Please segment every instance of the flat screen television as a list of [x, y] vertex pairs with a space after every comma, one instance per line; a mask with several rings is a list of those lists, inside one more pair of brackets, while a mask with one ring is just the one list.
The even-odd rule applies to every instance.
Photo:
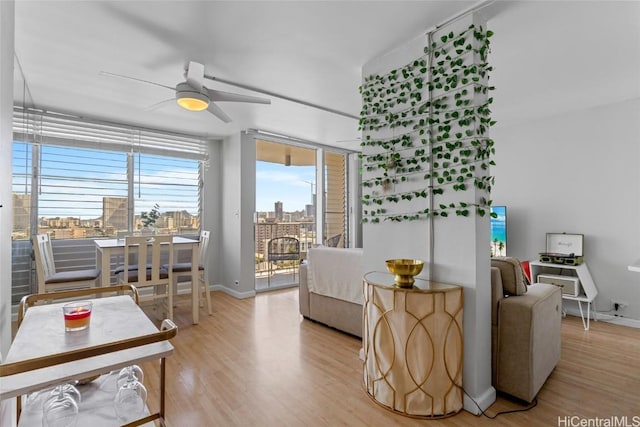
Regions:
[[490, 225], [491, 229], [490, 233], [491, 245], [491, 256], [506, 256], [507, 250], [507, 210], [506, 206], [491, 206], [491, 210]]

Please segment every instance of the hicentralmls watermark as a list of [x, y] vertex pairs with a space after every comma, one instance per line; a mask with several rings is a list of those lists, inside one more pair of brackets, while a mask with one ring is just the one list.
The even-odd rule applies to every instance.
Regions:
[[622, 416], [598, 417], [588, 418], [575, 415], [573, 416], [558, 416], [558, 427], [640, 427], [640, 415], [630, 416]]

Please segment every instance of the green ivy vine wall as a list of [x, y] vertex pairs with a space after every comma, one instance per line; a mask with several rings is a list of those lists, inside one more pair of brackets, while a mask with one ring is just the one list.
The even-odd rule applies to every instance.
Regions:
[[[435, 39], [429, 34], [423, 56], [384, 75], [371, 75], [366, 77], [360, 89], [363, 107], [360, 115], [360, 128], [363, 132], [361, 161], [363, 176], [363, 222], [376, 223], [383, 221], [410, 221], [451, 215], [467, 216], [472, 212], [484, 217], [492, 203], [489, 197], [494, 178], [487, 173], [493, 163], [494, 143], [488, 136], [489, 128], [495, 124], [491, 117], [489, 92], [493, 87], [488, 86], [489, 73], [493, 68], [487, 63], [491, 31], [473, 25], [456, 34], [450, 32]], [[468, 201], [464, 196], [474, 186], [483, 196]], [[447, 192], [461, 192], [462, 197], [443, 197]]]

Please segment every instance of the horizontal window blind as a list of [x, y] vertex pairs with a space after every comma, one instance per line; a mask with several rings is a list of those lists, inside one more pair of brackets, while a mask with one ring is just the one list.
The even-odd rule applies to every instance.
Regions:
[[163, 233], [196, 233], [199, 229], [200, 207], [200, 172], [198, 162], [188, 159], [182, 159], [142, 154], [137, 154], [134, 166], [135, 174], [134, 178], [135, 188], [134, 200], [135, 206], [136, 228], [140, 226], [140, 216], [142, 212], [148, 212], [157, 204], [162, 215], [155, 224], [156, 229]]
[[325, 186], [326, 192], [324, 210], [325, 238], [325, 244], [332, 246], [344, 247], [348, 246], [347, 220], [346, 209], [347, 204], [346, 181], [346, 155], [332, 152], [325, 152]]
[[113, 151], [141, 151], [149, 154], [166, 155], [203, 160], [206, 156], [206, 139], [182, 134], [158, 131], [137, 127], [120, 125], [106, 122], [56, 113], [18, 107], [14, 107], [14, 139], [23, 141], [64, 146], [68, 145], [81, 148], [90, 148]]
[[[40, 170], [38, 184], [38, 233], [50, 232], [55, 239], [83, 238], [109, 236], [118, 231], [127, 231], [127, 206], [128, 190], [127, 167], [127, 153], [76, 148], [51, 145], [41, 145], [40, 150]], [[124, 201], [124, 222], [120, 221], [115, 228], [109, 223], [113, 202]]]

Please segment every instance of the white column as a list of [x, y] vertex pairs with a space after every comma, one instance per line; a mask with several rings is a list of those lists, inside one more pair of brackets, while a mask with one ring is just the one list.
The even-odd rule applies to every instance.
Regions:
[[11, 340], [11, 237], [13, 217], [11, 184], [12, 180], [12, 136], [14, 53], [14, 1], [1, 1], [0, 6], [0, 182], [3, 183], [0, 187], [0, 246], [0, 352], [3, 357], [8, 351]]
[[[2, 0], [0, 4], [0, 184], [0, 226], [0, 361], [2, 361], [8, 352], [11, 341], [11, 287], [12, 279], [11, 258], [12, 246], [11, 235], [13, 219], [13, 208], [11, 184], [12, 180], [12, 142], [14, 59], [14, 45], [15, 5], [13, 0]], [[14, 400], [0, 402], [0, 425], [15, 426]]]
[[[463, 386], [469, 399], [465, 394], [464, 409], [473, 413], [479, 413], [478, 405], [483, 411], [495, 401], [495, 390], [491, 384], [491, 299], [489, 245], [489, 212], [482, 218], [473, 211], [468, 217], [459, 217], [452, 213], [447, 218], [437, 217], [427, 220], [394, 222], [382, 221], [378, 224], [366, 223], [363, 227], [363, 246], [364, 250], [363, 265], [364, 271], [385, 270], [384, 260], [390, 258], [418, 258], [429, 261], [431, 254], [430, 242], [433, 238], [433, 264], [427, 264], [420, 276], [447, 283], [453, 283], [464, 287], [464, 343]], [[373, 74], [383, 75], [394, 69], [402, 67], [423, 55], [423, 49], [427, 43], [426, 36], [422, 35], [367, 63], [363, 68], [363, 77]], [[433, 35], [436, 40], [448, 32], [461, 33], [473, 23], [486, 29], [486, 23], [470, 15], [443, 27]], [[472, 185], [464, 192], [464, 200], [477, 202], [483, 194]], [[457, 202], [463, 195], [450, 190], [443, 196], [438, 197], [437, 203]], [[385, 139], [397, 136], [401, 132], [385, 128], [375, 133], [374, 138]], [[373, 174], [363, 171], [363, 180], [370, 179]], [[474, 105], [483, 104], [483, 99], [475, 98]], [[370, 147], [365, 147], [364, 154], [372, 154]], [[490, 172], [478, 170], [477, 176]], [[429, 221], [434, 221], [432, 235]], [[428, 207], [427, 199], [419, 201]], [[390, 209], [403, 210], [391, 204]], [[473, 62], [478, 63], [481, 59], [474, 57]]]
[[324, 244], [324, 223], [325, 197], [325, 190], [324, 155], [324, 149], [316, 149], [316, 200], [315, 206], [316, 236], [316, 244]]

